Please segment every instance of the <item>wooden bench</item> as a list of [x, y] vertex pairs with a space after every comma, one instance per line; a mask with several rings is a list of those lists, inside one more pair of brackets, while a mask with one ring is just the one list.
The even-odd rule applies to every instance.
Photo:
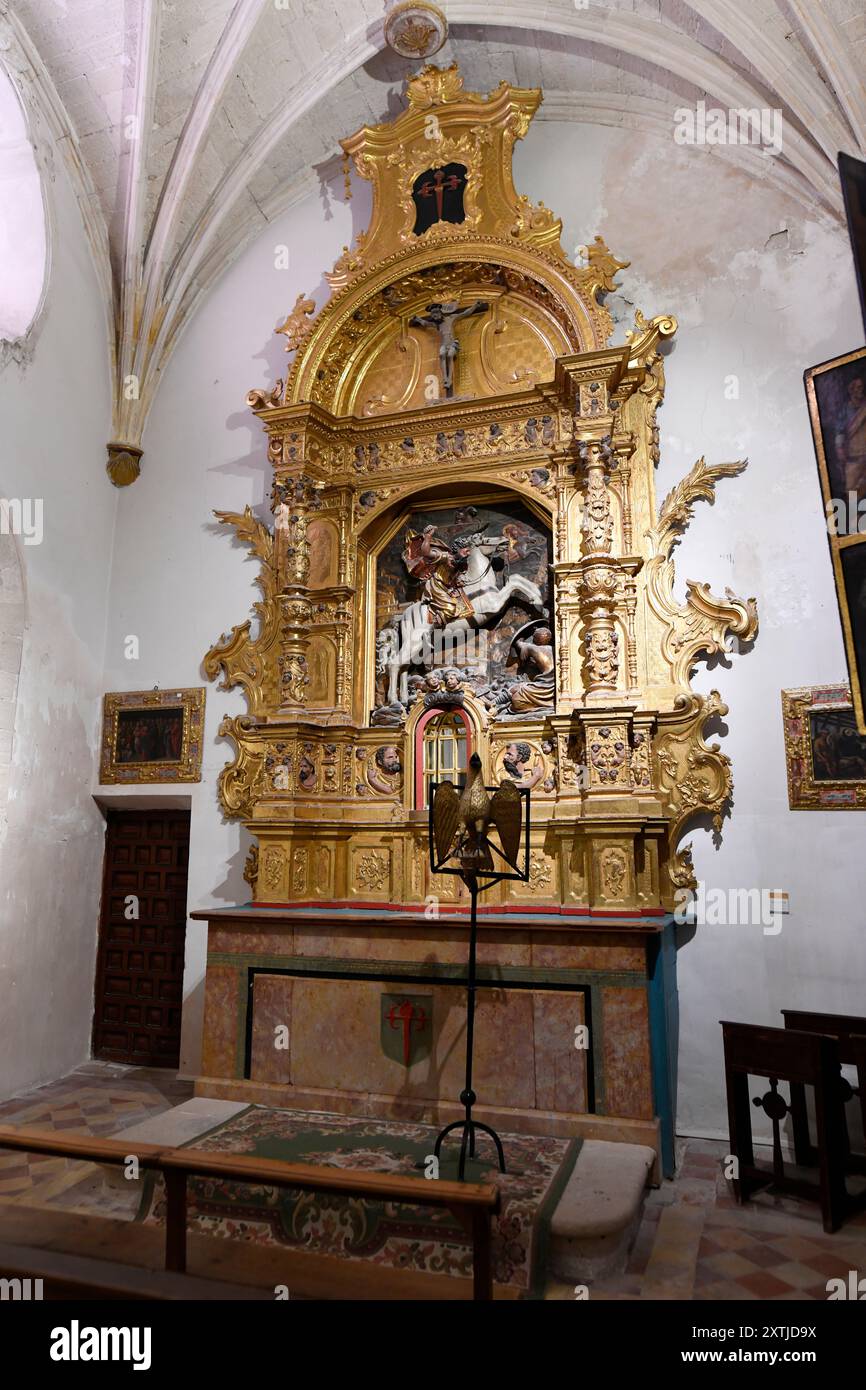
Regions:
[[[839, 1058], [836, 1040], [823, 1034], [722, 1021], [731, 1152], [737, 1163], [737, 1175], [732, 1181], [735, 1197], [741, 1203], [760, 1187], [772, 1185], [776, 1190], [819, 1201], [825, 1231], [836, 1231], [847, 1214], [862, 1204], [848, 1196], [845, 1184], [846, 1151], [842, 1095], [839, 1086]], [[818, 1184], [786, 1173], [781, 1148], [781, 1122], [791, 1110], [778, 1089], [779, 1080], [800, 1087], [814, 1087], [819, 1178]], [[773, 1124], [773, 1171], [755, 1165], [751, 1123], [752, 1105], [762, 1107]], [[768, 1078], [771, 1089], [750, 1103], [749, 1076]]]
[[55, 1131], [0, 1126], [0, 1148], [98, 1163], [125, 1165], [133, 1156], [142, 1168], [163, 1173], [166, 1187], [165, 1269], [182, 1275], [187, 1269], [187, 1179], [193, 1175], [355, 1197], [401, 1204], [443, 1207], [450, 1210], [471, 1237], [473, 1252], [473, 1298], [486, 1301], [493, 1298], [491, 1220], [500, 1208], [500, 1192], [497, 1186], [290, 1163], [242, 1155], [223, 1154], [87, 1136], [59, 1135]]
[[[856, 1065], [858, 1074], [858, 1090], [865, 1136], [866, 1132], [866, 1064], [863, 1059], [863, 1052], [866, 1045], [866, 1018], [809, 1011], [783, 1009], [784, 1028], [825, 1035], [836, 1039], [839, 1064]], [[806, 1166], [814, 1163], [817, 1151], [811, 1141], [805, 1090], [801, 1083], [791, 1083], [791, 1108], [793, 1137], [796, 1161]], [[845, 1123], [846, 1167], [850, 1173], [866, 1174], [866, 1154], [851, 1152], [847, 1123]], [[855, 1094], [843, 1077], [839, 1076], [843, 1105], [843, 1121], [845, 1113], [844, 1106]]]
[[144, 1269], [114, 1261], [65, 1252], [0, 1241], [0, 1277], [39, 1280], [43, 1286], [43, 1298], [48, 1300], [69, 1299], [172, 1301], [272, 1301], [272, 1295], [266, 1291], [245, 1285], [158, 1270]]

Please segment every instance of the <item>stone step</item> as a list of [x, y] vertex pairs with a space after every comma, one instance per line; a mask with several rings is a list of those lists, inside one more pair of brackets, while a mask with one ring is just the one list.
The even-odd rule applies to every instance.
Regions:
[[[172, 1147], [184, 1146], [247, 1108], [247, 1103], [195, 1097], [114, 1133], [109, 1137], [129, 1142], [130, 1154], [134, 1155], [136, 1143], [147, 1143]], [[116, 1191], [123, 1191], [130, 1187], [122, 1168], [117, 1165], [100, 1164], [106, 1186]]]
[[141, 1143], [161, 1144], [167, 1146], [181, 1146], [223, 1123], [248, 1108], [248, 1103], [198, 1097], [194, 1097], [186, 1101], [112, 1134], [112, 1138]]
[[655, 1150], [646, 1146], [585, 1139], [574, 1168], [551, 1221], [549, 1260], [549, 1274], [565, 1282], [588, 1284], [623, 1270], [640, 1222], [645, 1190], [655, 1162]]

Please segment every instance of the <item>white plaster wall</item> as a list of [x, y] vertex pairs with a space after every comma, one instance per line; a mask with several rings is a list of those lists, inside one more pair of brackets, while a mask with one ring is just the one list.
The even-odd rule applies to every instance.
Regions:
[[[202, 782], [178, 789], [191, 797], [191, 832], [188, 889], [188, 908], [248, 901], [249, 890], [241, 875], [251, 838], [237, 822], [222, 822], [215, 781], [231, 755], [232, 745], [216, 736], [223, 715], [246, 712], [240, 691], [224, 692], [204, 680], [200, 661], [220, 635], [246, 620], [259, 593], [253, 582], [258, 564], [246, 561], [247, 548], [233, 542], [233, 531], [214, 522], [213, 510], [241, 511], [249, 504], [268, 519], [272, 469], [266, 458], [261, 428], [244, 404], [248, 390], [286, 376], [285, 340], [273, 334], [302, 289], [321, 305], [328, 291], [323, 276], [370, 214], [367, 190], [362, 186], [349, 206], [323, 192], [294, 208], [252, 245], [215, 289], [186, 332], [159, 387], [143, 442], [145, 451], [140, 479], [119, 495], [110, 616], [106, 644], [105, 688], [111, 690], [207, 686]], [[206, 924], [188, 921], [180, 1072], [195, 1074], [200, 1059]], [[139, 637], [139, 658], [126, 660], [126, 636]], [[275, 269], [276, 248], [289, 246], [289, 268]], [[109, 789], [113, 800], [135, 795], [137, 789]]]
[[[24, 366], [9, 360], [0, 374], [0, 493], [10, 498], [42, 499], [45, 530], [41, 544], [17, 544], [24, 572], [26, 619], [13, 730], [0, 723], [0, 738], [11, 751], [6, 826], [0, 817], [0, 1098], [60, 1075], [89, 1056], [104, 825], [89, 793], [98, 733], [109, 568], [116, 495], [103, 470], [110, 411], [106, 332], [87, 242], [59, 152], [48, 191], [54, 231], [48, 300], [31, 351], [23, 352]], [[10, 649], [0, 661], [0, 679], [9, 676], [18, 652]], [[5, 701], [13, 695], [12, 681], [3, 680]]]
[[[702, 829], [692, 834], [696, 874], [707, 888], [777, 888], [789, 892], [791, 909], [778, 935], [765, 935], [760, 925], [703, 926], [682, 932], [678, 961], [680, 1016], [678, 1124], [681, 1132], [727, 1135], [720, 1018], [780, 1026], [783, 1006], [862, 1014], [866, 980], [864, 812], [789, 812], [781, 715], [781, 689], [846, 680], [846, 666], [802, 377], [805, 368], [864, 343], [847, 233], [734, 168], [710, 149], [684, 147], [637, 134], [550, 124], [532, 130], [514, 160], [518, 187], [553, 206], [565, 221], [564, 243], [568, 248], [600, 232], [617, 256], [631, 261], [611, 306], [629, 327], [635, 303], [648, 316], [671, 310], [681, 325], [666, 363], [667, 392], [660, 416], [662, 456], [656, 481], [659, 502], [702, 453], [711, 461], [751, 459], [743, 477], [720, 482], [714, 507], [698, 502], [690, 529], [675, 554], [680, 598], [687, 577], [758, 599], [761, 627], [754, 649], [698, 671], [696, 689], [718, 689], [730, 708], [722, 737], [713, 736], [733, 760], [734, 803], [718, 846]], [[726, 399], [726, 378], [739, 378], [739, 399]]]
[[[661, 417], [663, 455], [657, 486], [660, 499], [703, 452], [711, 461], [751, 456], [745, 477], [720, 484], [716, 507], [701, 505], [678, 555], [680, 593], [688, 576], [758, 598], [763, 626], [754, 650], [697, 677], [698, 688], [718, 687], [731, 710], [723, 745], [734, 761], [736, 804], [717, 849], [705, 832], [694, 833], [695, 866], [708, 887], [767, 887], [788, 890], [792, 907], [779, 936], [766, 937], [759, 927], [701, 927], [679, 952], [681, 1016], [679, 1118], [684, 1133], [725, 1131], [720, 1017], [775, 1024], [784, 1005], [862, 1013], [864, 970], [860, 901], [864, 888], [863, 813], [790, 813], [787, 804], [779, 693], [782, 687], [843, 680], [845, 666], [802, 384], [802, 369], [863, 341], [846, 234], [763, 182], [752, 181], [713, 152], [616, 129], [537, 122], [514, 159], [517, 188], [555, 208], [565, 221], [564, 245], [571, 248], [601, 232], [615, 253], [632, 261], [616, 301], [620, 341], [637, 304], [647, 316], [671, 310], [681, 321], [677, 341], [667, 360], [668, 390]], [[246, 389], [284, 374], [285, 358], [271, 331], [302, 289], [323, 302], [323, 276], [349, 237], [349, 211], [363, 225], [363, 204], [326, 206], [316, 196], [282, 217], [222, 279], [184, 337], [160, 387], [146, 435], [143, 477], [120, 497], [106, 666], [106, 688], [201, 684], [200, 658], [221, 631], [246, 618], [254, 598], [253, 565], [208, 523], [212, 507], [238, 510], [265, 501], [270, 473], [259, 428], [243, 405]], [[244, 901], [245, 833], [218, 818], [214, 781], [229, 752], [214, 736], [223, 713], [242, 710], [242, 697], [208, 688], [204, 782], [193, 790], [189, 905]], [[205, 940], [199, 923], [188, 929], [182, 1069], [195, 1072], [199, 1056]], [[122, 638], [131, 632], [141, 636], [140, 661], [125, 662]], [[289, 270], [274, 270], [274, 246], [285, 241], [292, 250]], [[739, 376], [739, 400], [725, 399], [725, 379]]]

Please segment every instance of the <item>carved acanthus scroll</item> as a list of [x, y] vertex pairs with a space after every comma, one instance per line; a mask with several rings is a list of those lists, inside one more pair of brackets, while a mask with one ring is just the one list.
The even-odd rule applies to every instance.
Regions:
[[276, 581], [274, 539], [268, 527], [254, 516], [248, 505], [242, 514], [218, 511], [214, 513], [220, 522], [232, 526], [238, 539], [248, 545], [253, 556], [260, 561], [256, 581], [262, 593], [262, 601], [254, 603], [253, 608], [259, 620], [258, 637], [251, 638], [251, 621], [234, 626], [229, 636], [222, 638], [210, 648], [204, 659], [204, 669], [209, 679], [214, 680], [222, 671], [223, 677], [220, 688], [228, 690], [240, 685], [246, 693], [249, 712], [255, 716], [265, 711], [268, 694], [268, 666], [267, 657], [277, 638], [278, 610], [276, 600]]
[[656, 527], [647, 534], [653, 554], [646, 564], [648, 598], [653, 611], [663, 624], [662, 654], [670, 664], [673, 683], [684, 690], [690, 689], [690, 674], [697, 656], [726, 650], [728, 637], [735, 636], [744, 641], [752, 641], [757, 634], [758, 622], [756, 599], [741, 600], [728, 590], [724, 600], [713, 595], [706, 584], [687, 580], [687, 602], [681, 605], [673, 596], [674, 568], [671, 551], [691, 519], [695, 502], [701, 498], [712, 502], [717, 479], [737, 476], [747, 467], [747, 460], [709, 466], [701, 457], [688, 474], [667, 496], [661, 506]]
[[[733, 781], [729, 757], [721, 752], [718, 744], [707, 745], [703, 736], [706, 723], [714, 717], [724, 718], [729, 709], [715, 689], [706, 697], [692, 694], [679, 702], [679, 709], [674, 716], [661, 716], [657, 752], [662, 787], [673, 819], [670, 832], [671, 860], [669, 872], [675, 888], [695, 889], [696, 883], [691, 856], [691, 844], [676, 849], [687, 824], [701, 816], [710, 816], [715, 831], [720, 832], [724, 815], [733, 791]], [[678, 715], [686, 721], [674, 731], [665, 732], [665, 725]]]

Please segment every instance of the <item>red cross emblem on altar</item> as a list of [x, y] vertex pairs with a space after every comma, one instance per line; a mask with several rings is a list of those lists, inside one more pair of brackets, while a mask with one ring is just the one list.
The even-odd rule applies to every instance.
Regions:
[[407, 1067], [429, 1055], [432, 1038], [432, 996], [421, 996], [394, 994], [383, 994], [381, 1008], [381, 1038], [383, 1050], [387, 1056]]

